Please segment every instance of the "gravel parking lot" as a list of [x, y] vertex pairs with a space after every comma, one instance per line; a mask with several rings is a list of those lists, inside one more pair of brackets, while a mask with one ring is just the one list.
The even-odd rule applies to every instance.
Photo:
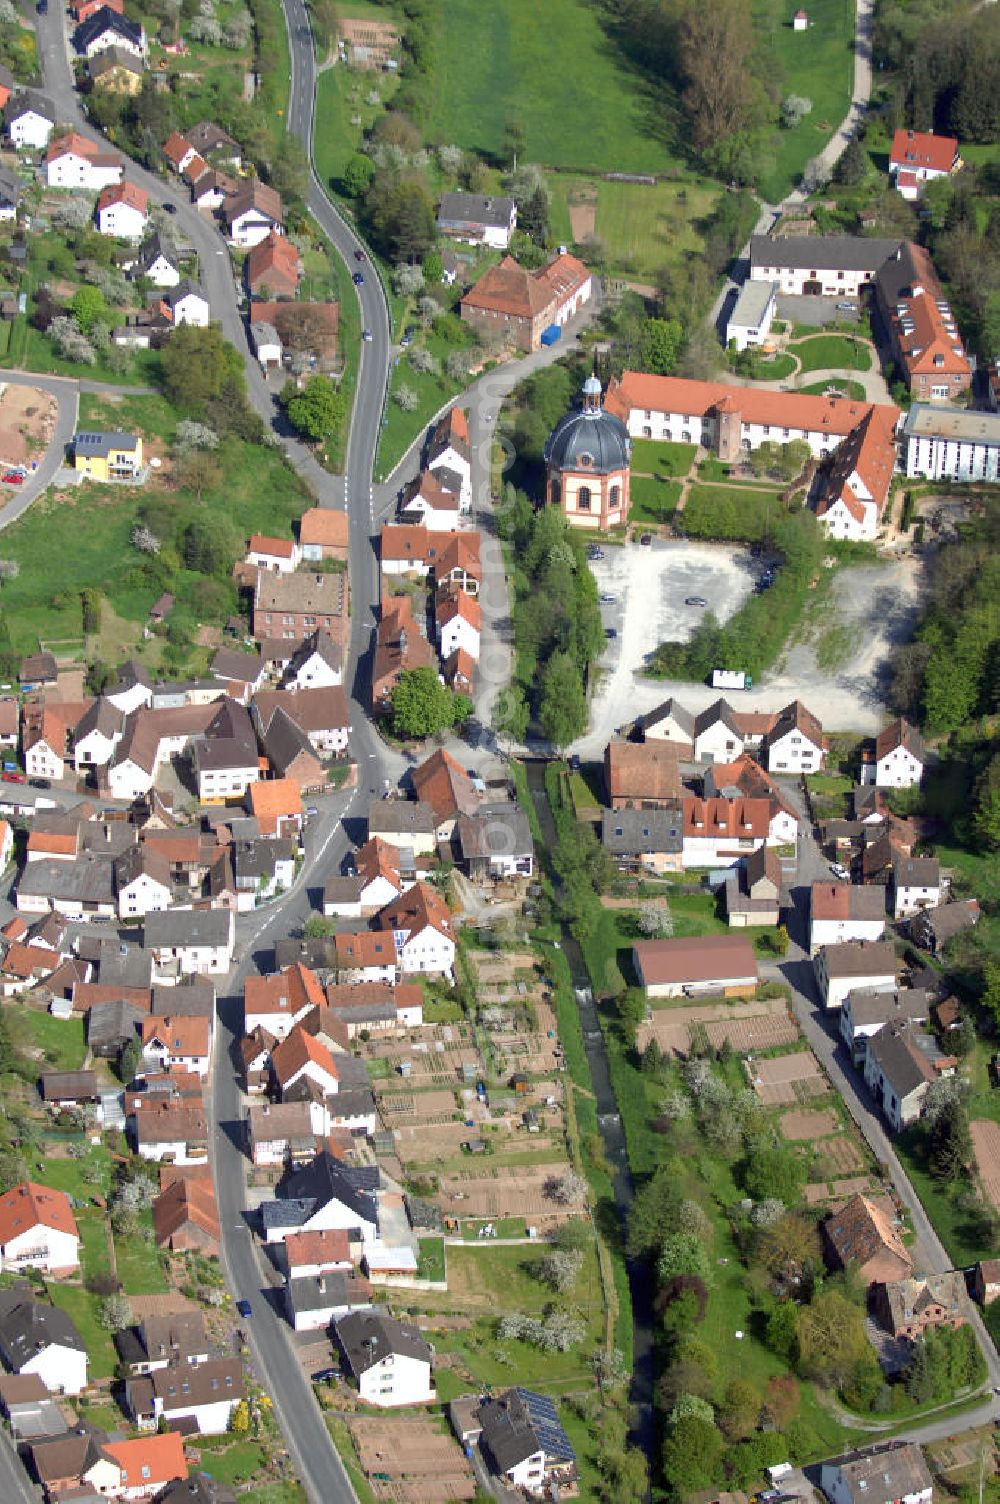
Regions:
[[[858, 322], [860, 306], [858, 298], [844, 298], [786, 295], [781, 294], [777, 301], [777, 312], [779, 319], [792, 323], [821, 328], [834, 322], [847, 323]], [[838, 305], [847, 303], [853, 304], [850, 309]]]

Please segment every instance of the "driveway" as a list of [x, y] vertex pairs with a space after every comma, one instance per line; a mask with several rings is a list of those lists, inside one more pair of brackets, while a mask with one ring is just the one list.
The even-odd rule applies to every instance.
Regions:
[[[812, 328], [821, 329], [830, 323], [857, 323], [860, 312], [859, 300], [831, 297], [779, 294], [777, 301], [778, 318], [793, 324], [807, 325]], [[846, 307], [847, 302], [851, 304], [850, 308]]]

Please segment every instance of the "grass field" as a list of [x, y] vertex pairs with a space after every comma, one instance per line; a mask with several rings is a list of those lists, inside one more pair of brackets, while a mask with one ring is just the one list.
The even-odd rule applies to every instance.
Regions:
[[[776, 132], [770, 168], [757, 183], [758, 195], [771, 203], [779, 202], [799, 178], [807, 163], [822, 149], [848, 111], [853, 79], [852, 43], [854, 23], [854, 7], [849, 0], [816, 0], [808, 6], [810, 26], [806, 33], [793, 32], [790, 20], [798, 7], [797, 0], [784, 0], [783, 7], [773, 12], [761, 2], [755, 28], [755, 41], [759, 50], [773, 59], [773, 74], [781, 79], [780, 90], [782, 97], [793, 94], [812, 100], [812, 110], [795, 128]], [[771, 24], [768, 17], [773, 13], [779, 18], [777, 24]]]
[[321, 73], [317, 79], [316, 102], [316, 126], [313, 149], [316, 168], [324, 186], [339, 185], [348, 160], [360, 147], [363, 134], [382, 112], [383, 104], [370, 104], [367, 97], [373, 88], [377, 88], [383, 102], [388, 100], [397, 85], [396, 80], [372, 74], [355, 73], [341, 67], [333, 67]]
[[653, 477], [633, 477], [631, 481], [631, 502], [630, 519], [635, 522], [650, 522], [655, 524], [666, 523], [675, 512], [681, 491], [681, 482], [674, 480], [664, 480]]
[[265, 1470], [266, 1458], [263, 1448], [256, 1442], [249, 1439], [235, 1442], [219, 1450], [202, 1447], [199, 1467], [219, 1483], [231, 1486], [248, 1482]]
[[801, 372], [806, 373], [819, 370], [838, 369], [865, 371], [870, 370], [871, 354], [867, 347], [854, 340], [838, 335], [819, 335], [794, 345], [791, 352], [799, 358]]
[[47, 335], [25, 323], [24, 335], [19, 339], [13, 331], [3, 364], [13, 366], [21, 366], [40, 373], [94, 380], [102, 380], [121, 385], [145, 386], [155, 384], [160, 368], [160, 354], [154, 351], [136, 351], [126, 369], [120, 372], [114, 371], [99, 357], [95, 364], [89, 365], [65, 360], [56, 354], [53, 344]]
[[[578, 230], [592, 221], [594, 234], [603, 245], [610, 271], [648, 281], [665, 266], [686, 256], [700, 254], [704, 244], [695, 224], [709, 215], [719, 196], [718, 186], [700, 182], [623, 183], [561, 174], [548, 178], [552, 198], [550, 222], [553, 236], [568, 243], [582, 238]], [[577, 209], [576, 226], [571, 211]]]
[[89, 1380], [109, 1378], [114, 1374], [117, 1358], [111, 1334], [102, 1327], [99, 1320], [101, 1298], [76, 1285], [60, 1284], [53, 1282], [47, 1288], [53, 1304], [69, 1313], [87, 1349], [90, 1361], [88, 1372]]
[[620, 58], [599, 24], [597, 8], [580, 0], [548, 0], [544, 6], [527, 6], [523, 0], [498, 0], [487, 8], [472, 0], [448, 0], [439, 63], [438, 91], [428, 135], [491, 155], [498, 153], [505, 124], [512, 117], [524, 123], [527, 160], [580, 171], [661, 172], [671, 164], [668, 150], [656, 137], [657, 100], [646, 100], [641, 82]]
[[[376, 463], [377, 479], [384, 480], [390, 475], [413, 443], [423, 433], [433, 416], [468, 383], [464, 380], [452, 381], [445, 371], [445, 358], [455, 347], [432, 333], [421, 343], [439, 359], [441, 369], [438, 375], [419, 372], [412, 367], [408, 360], [402, 359], [394, 371], [391, 382], [389, 399], [386, 409], [386, 423], [379, 442]], [[409, 387], [418, 397], [417, 407], [406, 413], [391, 397], [402, 386]]]
[[28, 1008], [7, 1009], [6, 1016], [15, 1046], [20, 1049], [28, 1048], [41, 1051], [40, 1069], [75, 1070], [81, 1067], [85, 1051], [83, 1018], [79, 1017], [63, 1020], [56, 1019], [51, 1014]]
[[636, 438], [633, 442], [632, 475], [650, 475], [663, 478], [681, 478], [688, 475], [696, 453], [696, 446], [692, 444], [674, 443]]
[[751, 379], [761, 381], [776, 381], [783, 380], [795, 372], [795, 363], [790, 354], [780, 353], [772, 357], [757, 356], [754, 360], [750, 373]]
[[[164, 586], [150, 583], [136, 571], [141, 561], [128, 540], [142, 502], [156, 494], [170, 513], [187, 513], [196, 504], [191, 494], [156, 487], [155, 482], [143, 489], [85, 484], [65, 491], [50, 491], [4, 533], [4, 557], [18, 561], [20, 574], [6, 583], [4, 606], [15, 652], [35, 651], [39, 639], [72, 639], [81, 635], [80, 592], [88, 587], [101, 590], [118, 616], [135, 625], [134, 641], [138, 644], [150, 607]], [[246, 537], [256, 531], [286, 536], [307, 502], [303, 485], [277, 452], [229, 438], [220, 445], [221, 478], [215, 487], [204, 492], [199, 508], [229, 518]], [[141, 431], [169, 434], [175, 421], [162, 398], [133, 399]], [[169, 583], [179, 602], [204, 577], [179, 568]], [[72, 534], [72, 547], [53, 549], [53, 536]], [[225, 587], [226, 613], [236, 604]], [[103, 647], [98, 637], [94, 652], [100, 657]], [[116, 410], [120, 423], [124, 407]]]
[[689, 491], [683, 515], [685, 528], [692, 536], [757, 541], [766, 535], [769, 527], [783, 512], [777, 491], [705, 485], [695, 485]]
[[140, 1219], [140, 1233], [127, 1239], [115, 1238], [115, 1248], [118, 1276], [126, 1293], [132, 1295], [156, 1294], [165, 1292], [168, 1286], [160, 1260], [160, 1254], [155, 1242], [147, 1241], [143, 1233], [147, 1230], [152, 1231], [152, 1214], [147, 1212]]

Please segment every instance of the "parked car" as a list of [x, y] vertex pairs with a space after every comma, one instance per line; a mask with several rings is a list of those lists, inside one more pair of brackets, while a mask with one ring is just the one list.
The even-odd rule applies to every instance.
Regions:
[[177, 211], [176, 206], [167, 200], [162, 206], [165, 212], [170, 215], [175, 215]]
[[319, 809], [315, 806], [308, 806], [306, 809], [306, 815], [311, 818], [316, 818], [319, 814]]
[[616, 640], [618, 635], [616, 628], [609, 627], [605, 629], [605, 636], [607, 640]]
[[694, 595], [686, 598], [684, 604], [690, 607], [706, 608], [709, 605], [707, 599], [701, 596]]
[[839, 862], [830, 862], [830, 870], [833, 876], [842, 881], [850, 881], [851, 874], [849, 869], [843, 864]]
[[650, 546], [653, 541], [653, 537], [651, 533], [643, 533], [640, 537], [639, 541], [641, 546]]
[[5, 782], [23, 784], [27, 782], [26, 774], [16, 771], [4, 771], [0, 777]]
[[571, 770], [576, 772], [580, 771], [581, 765], [581, 760], [579, 754], [572, 754], [569, 759], [569, 766]]
[[417, 332], [415, 326], [410, 326], [406, 328], [400, 342], [400, 348], [408, 348], [411, 344]]
[[612, 605], [617, 604], [618, 597], [614, 594], [605, 592], [599, 596], [599, 600], [602, 605]]
[[852, 301], [841, 301], [836, 304], [836, 311], [855, 311], [857, 307], [856, 303]]
[[30, 786], [35, 789], [46, 790], [51, 789], [52, 785], [51, 780], [44, 778], [34, 778], [30, 780]]
[[365, 342], [373, 342], [373, 335], [371, 329], [364, 329], [362, 335], [362, 337]]
[[360, 272], [355, 272], [352, 278], [354, 285], [359, 286], [364, 284], [364, 275]]
[[21, 485], [25, 478], [24, 472], [13, 470], [6, 470], [0, 475], [0, 479], [4, 484], [15, 485]]
[[591, 544], [587, 550], [587, 556], [588, 560], [593, 561], [602, 560], [605, 556], [604, 551], [597, 545]]
[[247, 1318], [251, 1317], [252, 1313], [251, 1303], [245, 1299], [241, 1299], [236, 1302], [236, 1308], [240, 1316]]
[[312, 1376], [314, 1382], [330, 1382], [342, 1379], [342, 1370], [336, 1367], [328, 1367], [317, 1372]]
[[354, 252], [354, 259], [359, 262], [366, 259], [364, 249], [356, 249]]

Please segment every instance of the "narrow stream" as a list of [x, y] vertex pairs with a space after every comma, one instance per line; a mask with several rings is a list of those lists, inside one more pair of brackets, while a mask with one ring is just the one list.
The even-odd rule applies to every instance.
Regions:
[[[634, 1192], [627, 1156], [625, 1136], [612, 1085], [607, 1053], [588, 974], [581, 949], [567, 927], [562, 927], [561, 948], [570, 968], [591, 1075], [604, 1154], [611, 1168], [614, 1195], [624, 1241]], [[633, 1369], [630, 1397], [632, 1411], [631, 1442], [642, 1450], [651, 1464], [654, 1435], [652, 1398], [654, 1366], [652, 1284], [645, 1266], [627, 1261], [633, 1320]], [[525, 763], [528, 784], [547, 848], [553, 850], [557, 842], [557, 832], [544, 787], [545, 760], [530, 760]]]

